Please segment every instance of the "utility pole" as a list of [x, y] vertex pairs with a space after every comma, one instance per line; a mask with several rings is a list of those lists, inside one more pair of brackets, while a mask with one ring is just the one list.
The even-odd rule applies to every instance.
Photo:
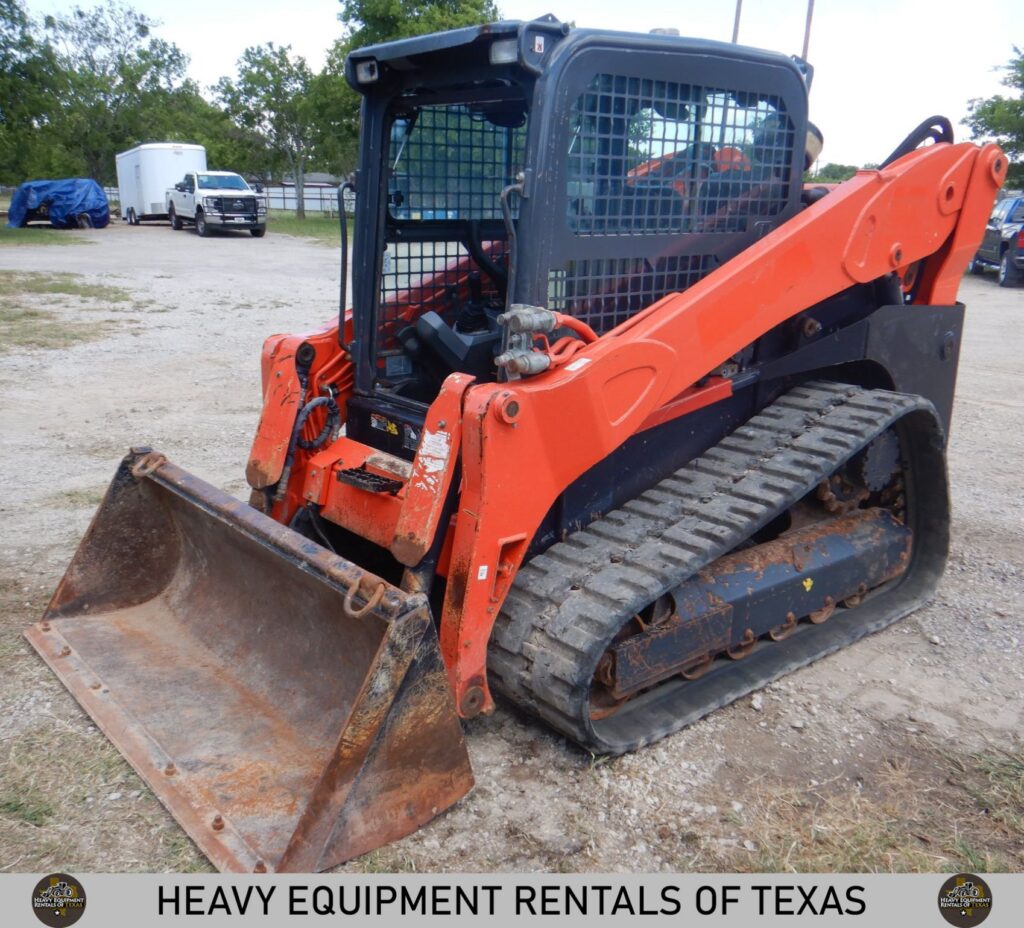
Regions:
[[807, 14], [803, 47], [802, 58], [806, 61], [808, 56], [809, 44], [811, 29], [814, 6], [814, 0], [808, 0]]
[[736, 0], [736, 6], [734, 24], [732, 36], [732, 43], [737, 45], [742, 5], [742, 0]]

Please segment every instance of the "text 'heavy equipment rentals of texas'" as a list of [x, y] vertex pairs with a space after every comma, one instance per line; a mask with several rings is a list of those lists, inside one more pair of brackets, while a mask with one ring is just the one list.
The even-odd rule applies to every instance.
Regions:
[[[323, 870], [413, 831], [464, 796], [474, 784], [459, 720], [490, 712], [499, 694], [594, 754], [621, 754], [657, 740], [776, 678], [903, 618], [934, 591], [948, 551], [949, 506], [945, 456], [964, 312], [955, 296], [1008, 165], [998, 147], [954, 143], [947, 119], [928, 119], [881, 165], [833, 188], [802, 183], [822, 141], [807, 115], [811, 67], [799, 58], [704, 40], [571, 29], [549, 17], [412, 38], [353, 51], [345, 68], [362, 101], [350, 309], [316, 332], [269, 337], [262, 355], [263, 410], [246, 471], [253, 495], [245, 505], [146, 449], [127, 455], [43, 619], [26, 633], [34, 646], [218, 868], [251, 872]], [[342, 237], [342, 295], [346, 294], [347, 241]]]

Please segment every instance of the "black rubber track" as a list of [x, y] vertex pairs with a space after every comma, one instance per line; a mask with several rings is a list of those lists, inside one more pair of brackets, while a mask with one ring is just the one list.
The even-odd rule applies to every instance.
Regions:
[[[695, 460], [627, 504], [543, 552], [520, 569], [496, 623], [488, 650], [491, 687], [593, 753], [620, 754], [651, 743], [785, 674], [837, 650], [905, 616], [929, 598], [942, 574], [948, 547], [949, 507], [942, 427], [932, 404], [921, 397], [827, 382], [812, 382], [793, 389]], [[675, 677], [632, 699], [613, 715], [597, 721], [590, 719], [590, 687], [597, 662], [623, 624], [642, 608], [745, 540], [811, 491], [887, 428], [894, 428], [901, 441], [908, 523], [914, 538], [910, 567], [899, 579], [867, 596], [857, 609], [840, 609], [823, 625], [802, 624], [783, 642], [760, 642], [743, 661], [716, 661], [711, 670], [694, 682]]]

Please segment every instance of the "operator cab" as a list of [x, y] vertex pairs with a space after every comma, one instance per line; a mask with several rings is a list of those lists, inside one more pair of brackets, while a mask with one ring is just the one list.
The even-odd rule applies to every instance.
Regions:
[[575, 316], [603, 335], [667, 293], [684, 290], [799, 210], [800, 187], [809, 67], [786, 56], [701, 40], [575, 30], [549, 17], [528, 23], [508, 22], [397, 41], [352, 52], [346, 64], [347, 80], [363, 96], [353, 269], [355, 393], [348, 406], [348, 434], [357, 440], [409, 458], [415, 453], [423, 417], [446, 377], [457, 370], [483, 382], [499, 378], [494, 361], [508, 344], [498, 317], [511, 302], [537, 305]]

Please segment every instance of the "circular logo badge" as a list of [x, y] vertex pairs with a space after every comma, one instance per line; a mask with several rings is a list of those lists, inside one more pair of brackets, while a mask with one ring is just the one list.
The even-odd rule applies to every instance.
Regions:
[[33, 912], [45, 926], [66, 926], [74, 924], [84, 913], [86, 902], [85, 892], [79, 880], [67, 874], [55, 873], [47, 876], [38, 882], [33, 891], [32, 900]]
[[938, 898], [939, 911], [948, 923], [955, 926], [976, 926], [981, 924], [990, 913], [992, 904], [992, 895], [988, 884], [976, 875], [968, 874], [956, 874], [944, 882], [940, 890]]

